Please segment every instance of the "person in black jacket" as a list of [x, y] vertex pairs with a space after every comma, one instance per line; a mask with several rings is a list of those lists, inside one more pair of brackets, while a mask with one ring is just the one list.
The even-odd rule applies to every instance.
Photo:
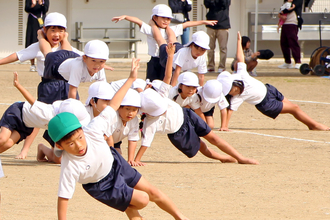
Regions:
[[[168, 0], [168, 4], [172, 11], [172, 13], [182, 13], [184, 17], [184, 22], [189, 21], [190, 21], [188, 12], [190, 12], [192, 8], [191, 6], [192, 2], [191, 0]], [[183, 30], [183, 34], [181, 36], [181, 42], [183, 46], [189, 42], [190, 32], [190, 28], [188, 27]]]
[[[26, 0], [25, 3], [25, 10], [28, 14], [29, 13], [28, 17], [26, 33], [26, 37], [25, 46], [26, 48], [30, 45], [38, 41], [37, 36], [37, 31], [43, 26], [43, 22], [47, 12], [49, 8], [49, 0]], [[35, 64], [35, 60], [31, 58], [31, 64], [30, 71], [35, 72], [36, 70]]]
[[216, 45], [216, 41], [217, 39], [220, 49], [220, 61], [218, 67], [218, 72], [220, 73], [226, 69], [225, 65], [227, 56], [227, 45], [228, 41], [230, 24], [229, 13], [229, 8], [232, 0], [204, 0], [204, 4], [207, 9], [209, 9], [206, 15], [207, 20], [216, 20], [219, 22], [213, 26], [207, 26], [207, 33], [210, 37], [210, 49], [207, 54], [208, 56], [208, 63], [207, 67], [209, 72], [214, 72], [215, 68], [214, 52]]

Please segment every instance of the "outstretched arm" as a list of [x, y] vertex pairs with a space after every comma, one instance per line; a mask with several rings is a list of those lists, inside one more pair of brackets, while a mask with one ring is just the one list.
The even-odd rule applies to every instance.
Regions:
[[120, 21], [125, 19], [126, 20], [134, 23], [138, 25], [139, 25], [140, 29], [141, 28], [143, 21], [136, 17], [125, 15], [120, 15], [122, 16], [117, 16], [112, 18], [112, 21], [116, 23]]
[[202, 20], [198, 21], [188, 21], [182, 24], [183, 28], [184, 29], [188, 27], [190, 27], [202, 25], [208, 25], [215, 26], [213, 25], [217, 24], [218, 21], [216, 20]]
[[141, 146], [137, 153], [137, 154], [134, 161], [139, 164], [141, 164], [138, 166], [144, 166], [145, 164], [146, 163], [142, 163], [141, 160], [142, 157], [145, 152], [145, 151], [149, 148], [145, 146]]
[[14, 62], [19, 60], [17, 55], [16, 53], [12, 53], [12, 54], [2, 59], [0, 59], [0, 65], [2, 65]]
[[13, 82], [14, 86], [18, 89], [27, 101], [32, 105], [33, 105], [36, 100], [23, 86], [19, 83], [18, 77], [18, 73], [16, 72], [14, 72], [14, 78]]
[[110, 105], [116, 112], [120, 106], [122, 101], [128, 90], [136, 79], [138, 74], [138, 70], [140, 66], [139, 63], [140, 59], [137, 59], [133, 58], [132, 61], [132, 63], [130, 75], [124, 84], [116, 93], [110, 102]]

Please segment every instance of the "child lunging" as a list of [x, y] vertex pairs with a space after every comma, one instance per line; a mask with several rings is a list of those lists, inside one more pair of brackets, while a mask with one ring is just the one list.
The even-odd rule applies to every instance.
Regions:
[[109, 147], [103, 137], [104, 134], [115, 121], [117, 117], [116, 112], [120, 105], [127, 91], [137, 76], [137, 71], [139, 67], [138, 60], [133, 60], [131, 73], [126, 82], [114, 96], [109, 105], [101, 112], [99, 116], [95, 117], [88, 126], [82, 128], [80, 123], [74, 115], [69, 113], [62, 113], [54, 117], [49, 123], [49, 133], [51, 137], [56, 144], [56, 153], [62, 155], [60, 180], [58, 194], [58, 219], [66, 219], [66, 215], [68, 208], [68, 201], [73, 195], [76, 183], [77, 182], [81, 183], [85, 191], [97, 200], [113, 208], [126, 213], [129, 219], [140, 220], [144, 219], [137, 211], [147, 206], [149, 200], [154, 202], [162, 209], [172, 215], [174, 219], [181, 220], [188, 220], [167, 196], [157, 188], [153, 186], [137, 171], [128, 164], [114, 148]]
[[[140, 162], [143, 155], [147, 149], [151, 144], [156, 132], [167, 134], [169, 139], [174, 146], [190, 158], [196, 155], [199, 150], [202, 153], [207, 157], [225, 162], [235, 162], [247, 164], [259, 164], [256, 160], [244, 157], [225, 141], [219, 138], [199, 116], [191, 110], [187, 108], [183, 108], [172, 100], [168, 98], [168, 94], [171, 87], [170, 83], [172, 74], [172, 65], [175, 48], [172, 44], [169, 44], [167, 49], [168, 53], [168, 57], [164, 79], [157, 92], [151, 88], [146, 89], [145, 91], [141, 93], [141, 112], [145, 112], [146, 116], [143, 122], [142, 139], [141, 146], [135, 158], [135, 162]], [[209, 148], [207, 146], [200, 138], [201, 136], [224, 152], [230, 155], [221, 155]]]
[[265, 84], [254, 78], [249, 75], [246, 70], [246, 65], [244, 62], [244, 55], [241, 44], [241, 37], [238, 31], [237, 38], [237, 74], [230, 74], [226, 72], [219, 74], [218, 79], [222, 84], [224, 89], [224, 95], [229, 94], [231, 97], [229, 101], [230, 105], [227, 116], [227, 128], [233, 111], [237, 111], [238, 107], [245, 101], [250, 104], [254, 105], [263, 114], [274, 119], [280, 114], [284, 114], [288, 113], [293, 115], [298, 120], [306, 125], [311, 130], [321, 130], [326, 131], [330, 130], [328, 126], [322, 124], [314, 120], [309, 116], [297, 105], [292, 103], [286, 98], [273, 86], [269, 84]]

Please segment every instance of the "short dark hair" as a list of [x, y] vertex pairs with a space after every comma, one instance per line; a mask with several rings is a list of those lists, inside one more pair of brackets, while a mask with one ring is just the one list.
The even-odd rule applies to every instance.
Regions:
[[235, 86], [239, 88], [240, 90], [240, 94], [242, 94], [244, 90], [244, 82], [241, 80], [234, 80], [232, 84], [232, 86]]
[[78, 128], [70, 132], [64, 136], [57, 142], [56, 143], [56, 144], [61, 145], [62, 142], [68, 140], [69, 139], [77, 132], [81, 129], [83, 128], [81, 127], [79, 128]]
[[250, 39], [250, 38], [246, 36], [242, 36], [242, 47], [245, 48], [247, 43], [252, 41]]
[[50, 28], [55, 27], [59, 27], [57, 28], [62, 29], [66, 30], [67, 29], [61, 26], [46, 26], [45, 29], [46, 27], [46, 31]]

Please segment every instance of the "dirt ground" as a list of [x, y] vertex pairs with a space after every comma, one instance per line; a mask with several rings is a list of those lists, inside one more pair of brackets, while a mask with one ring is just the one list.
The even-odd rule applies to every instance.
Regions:
[[[220, 124], [219, 109], [215, 110], [216, 134], [227, 141], [244, 155], [259, 160], [259, 165], [222, 164], [198, 154], [190, 160], [173, 147], [165, 135], [157, 135], [150, 149], [145, 153], [143, 161], [147, 163], [146, 167], [136, 168], [148, 180], [168, 195], [185, 215], [191, 219], [206, 219], [210, 220], [223, 219], [330, 219], [330, 170], [329, 166], [330, 152], [329, 148], [330, 140], [328, 131], [312, 131], [289, 115], [281, 115], [275, 120], [268, 118], [257, 111], [254, 106], [243, 104], [238, 111], [234, 113], [230, 124], [231, 132], [217, 132]], [[22, 142], [0, 155], [5, 177], [0, 179], [1, 204], [0, 209], [2, 220], [29, 219], [57, 219], [57, 192], [60, 169], [59, 165], [36, 162], [37, 144], [46, 142], [42, 139], [42, 132], [39, 132], [25, 160], [13, 159], [21, 150]], [[324, 78], [309, 75], [305, 76], [301, 75], [298, 70], [281, 70], [276, 67], [279, 63], [269, 62], [262, 62], [258, 68], [258, 79], [265, 83], [269, 83], [275, 86], [289, 99], [300, 106], [306, 113], [319, 122], [330, 125], [329, 115], [330, 105], [328, 90], [330, 81]], [[12, 64], [0, 67], [0, 112], [3, 113], [8, 106], [16, 101], [24, 101], [23, 97], [12, 85], [12, 71], [18, 71], [21, 83], [36, 97], [36, 88], [40, 80], [37, 73], [29, 72], [29, 64]], [[69, 201], [68, 219], [114, 219], [118, 220], [127, 219], [125, 214], [110, 208], [98, 202], [85, 193], [81, 186], [77, 185], [74, 197]], [[153, 220], [172, 219], [170, 215], [160, 209], [152, 202], [140, 212], [146, 219]], [[109, 64], [115, 67], [115, 71], [107, 71], [108, 81], [125, 78], [129, 72], [130, 64], [126, 62], [111, 63], [111, 59]], [[78, 88], [82, 102], [86, 100], [89, 83], [84, 83]], [[127, 141], [122, 144], [123, 156], [127, 159]], [[141, 79], [145, 76], [145, 63], [143, 63], [139, 72]], [[206, 79], [216, 79], [217, 73], [206, 74]], [[210, 147], [219, 151], [215, 146]]]

